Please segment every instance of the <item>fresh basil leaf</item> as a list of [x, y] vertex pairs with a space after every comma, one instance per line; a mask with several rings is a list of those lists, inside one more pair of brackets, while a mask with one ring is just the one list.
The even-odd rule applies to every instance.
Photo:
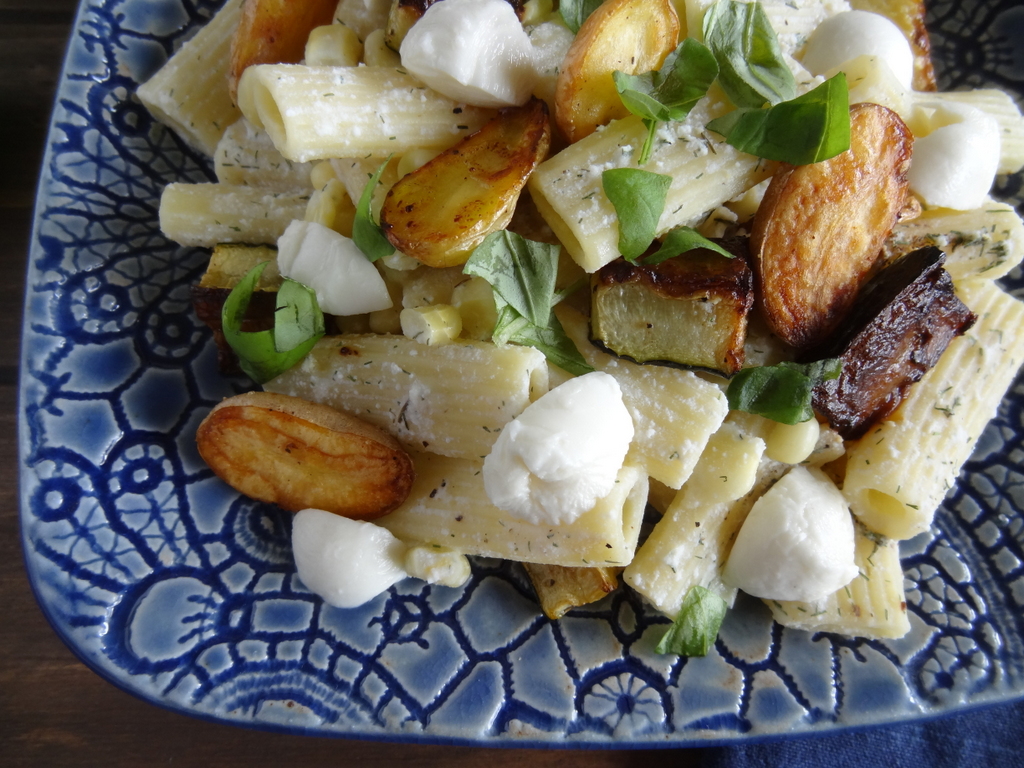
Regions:
[[492, 338], [497, 343], [514, 343], [535, 348], [542, 352], [549, 361], [573, 375], [581, 375], [595, 370], [587, 363], [552, 311], [544, 325], [536, 325], [520, 315], [515, 309], [505, 303], [496, 295], [499, 318]]
[[560, 0], [559, 4], [559, 13], [563, 21], [566, 25], [574, 34], [578, 33], [579, 29], [588, 17], [602, 4], [603, 0]]
[[655, 252], [640, 260], [641, 264], [650, 266], [655, 265], [691, 250], [703, 248], [711, 250], [728, 258], [732, 258], [736, 256], [716, 243], [706, 238], [690, 227], [677, 227], [666, 234], [659, 249]]
[[814, 416], [811, 401], [813, 388], [819, 381], [837, 378], [843, 365], [839, 359], [831, 358], [804, 365], [790, 362], [784, 362], [774, 366], [753, 367], [744, 369], [737, 373], [730, 382], [726, 393], [730, 409], [752, 413], [786, 424], [797, 424], [808, 420]]
[[676, 619], [657, 645], [655, 651], [660, 654], [675, 654], [685, 656], [705, 656], [714, 643], [728, 608], [727, 603], [721, 597], [701, 586], [695, 585], [688, 590]]
[[767, 102], [773, 104], [792, 99], [796, 94], [795, 80], [782, 55], [776, 34], [761, 4], [757, 2], [738, 2], [734, 0], [718, 0], [705, 14], [703, 25], [705, 42], [714, 54], [719, 66], [719, 83], [732, 103], [738, 107], [759, 108]]
[[289, 352], [308, 342], [310, 338], [316, 339], [325, 334], [323, 313], [320, 311], [314, 290], [294, 280], [285, 278], [277, 293], [275, 312], [274, 333], [275, 349], [279, 352]]
[[542, 326], [548, 321], [558, 264], [558, 246], [528, 240], [514, 233], [502, 230], [488, 235], [480, 245], [475, 249], [463, 268], [465, 274], [476, 275], [488, 281], [499, 295], [521, 315], [535, 325]]
[[619, 232], [618, 248], [623, 257], [632, 262], [642, 255], [654, 239], [671, 183], [671, 177], [635, 168], [617, 168], [603, 171], [602, 178], [603, 190], [617, 212]]
[[634, 75], [618, 71], [613, 72], [613, 79], [624, 105], [632, 113], [643, 118], [649, 132], [637, 161], [638, 165], [644, 165], [649, 158], [657, 123], [685, 119], [695, 104], [704, 97], [718, 74], [718, 66], [712, 53], [706, 46], [691, 38], [686, 38], [665, 60], [660, 70]]
[[796, 165], [810, 164], [829, 159], [850, 148], [849, 96], [845, 74], [839, 73], [802, 96], [766, 109], [739, 109], [708, 123], [707, 128], [724, 136], [728, 144], [740, 150], [766, 159], [783, 161]]
[[238, 356], [241, 369], [256, 382], [262, 384], [289, 369], [305, 357], [320, 337], [324, 335], [324, 321], [313, 291], [300, 283], [285, 279], [278, 293], [273, 329], [253, 332], [241, 331], [253, 292], [263, 271], [269, 262], [263, 262], [249, 271], [230, 293], [222, 309], [222, 327], [225, 339]]
[[382, 174], [391, 159], [390, 155], [377, 169], [371, 176], [362, 193], [356, 209], [356, 213], [353, 223], [352, 239], [371, 263], [394, 252], [395, 248], [383, 233], [378, 223], [373, 220], [371, 212], [371, 204], [374, 192]]
[[714, 57], [706, 46], [691, 38], [686, 38], [665, 60], [660, 70], [634, 75], [618, 71], [613, 72], [613, 79], [625, 106], [633, 113], [641, 117], [664, 121], [684, 119], [696, 103], [705, 95], [718, 74], [718, 67]]

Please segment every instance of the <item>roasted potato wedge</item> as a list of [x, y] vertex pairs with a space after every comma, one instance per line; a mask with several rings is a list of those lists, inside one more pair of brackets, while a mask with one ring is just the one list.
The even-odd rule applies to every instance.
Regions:
[[542, 609], [548, 619], [557, 620], [573, 608], [595, 602], [603, 598], [618, 587], [617, 574], [623, 569], [604, 567], [574, 567], [529, 563], [523, 563], [533, 585]]
[[353, 519], [369, 520], [382, 516], [399, 506], [407, 498], [415, 475], [411, 458], [389, 434], [348, 414], [294, 397], [271, 392], [252, 392], [225, 399], [212, 410], [198, 428], [196, 439], [200, 454], [213, 471], [229, 485], [251, 498], [277, 504], [290, 512], [312, 507]]
[[672, 2], [668, 0], [607, 0], [590, 15], [581, 27], [563, 61], [556, 84], [555, 99], [555, 122], [570, 142], [578, 141], [609, 121], [629, 114], [615, 88], [612, 73], [616, 70], [632, 75], [658, 69], [678, 43], [680, 23]]
[[331, 23], [338, 0], [245, 0], [238, 27], [232, 40], [229, 73], [229, 88], [232, 101], [237, 101], [237, 86], [243, 72], [249, 65], [269, 63], [297, 63], [303, 59], [307, 39], [312, 28]]
[[398, 181], [387, 194], [380, 215], [381, 226], [389, 241], [400, 251], [432, 267], [449, 267], [464, 263], [474, 248], [490, 233], [504, 228], [510, 221], [522, 189], [533, 170], [545, 157], [550, 144], [550, 127], [547, 108], [542, 100], [534, 98], [524, 106], [505, 109], [479, 130]]
[[907, 176], [914, 142], [911, 132], [895, 112], [875, 104], [856, 104], [851, 107], [851, 149], [829, 160], [805, 166], [782, 165], [773, 178], [752, 223], [751, 248], [763, 314], [772, 331], [788, 344], [801, 350], [819, 344], [836, 327], [880, 262], [883, 244], [904, 208], [908, 192]]

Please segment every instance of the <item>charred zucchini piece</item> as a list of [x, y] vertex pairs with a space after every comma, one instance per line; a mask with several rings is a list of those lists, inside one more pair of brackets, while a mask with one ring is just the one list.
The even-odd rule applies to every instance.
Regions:
[[836, 379], [820, 382], [813, 391], [813, 408], [846, 439], [855, 439], [863, 435], [874, 423], [892, 413], [900, 403], [910, 385], [919, 380], [937, 361], [952, 339], [966, 332], [977, 318], [955, 294], [952, 280], [943, 267], [945, 254], [936, 247], [926, 247], [899, 257], [868, 282], [835, 339], [808, 354], [808, 359], [839, 357], [843, 362], [842, 374]]
[[282, 281], [276, 265], [276, 249], [268, 246], [254, 246], [231, 244], [222, 244], [215, 247], [206, 271], [198, 284], [191, 286], [191, 298], [197, 317], [212, 330], [218, 350], [218, 366], [223, 375], [241, 375], [236, 355], [227, 343], [222, 332], [221, 316], [223, 305], [231, 291], [254, 266], [267, 261], [272, 262], [264, 271], [250, 302], [247, 317], [243, 327], [243, 331], [256, 331], [272, 327], [276, 300], [276, 293]]
[[591, 337], [596, 344], [617, 355], [642, 363], [662, 363], [709, 370], [727, 376], [735, 374], [743, 365], [747, 318], [754, 301], [753, 276], [745, 257], [745, 240], [732, 240], [721, 244], [738, 256], [730, 259], [707, 249], [696, 249], [652, 266], [632, 264], [620, 259], [605, 266], [592, 277], [592, 304]]
[[542, 610], [549, 619], [556, 620], [573, 608], [598, 601], [617, 588], [618, 584], [617, 574], [622, 568], [594, 567], [570, 567], [530, 563], [523, 563], [537, 594]]

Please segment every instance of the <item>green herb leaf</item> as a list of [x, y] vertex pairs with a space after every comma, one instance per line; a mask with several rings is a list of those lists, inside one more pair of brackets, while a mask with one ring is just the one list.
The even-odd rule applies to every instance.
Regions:
[[671, 183], [671, 177], [635, 168], [618, 168], [603, 171], [602, 178], [603, 190], [617, 212], [619, 231], [618, 248], [623, 257], [632, 263], [643, 254], [654, 239]]
[[463, 268], [464, 273], [478, 276], [488, 281], [493, 288], [498, 317], [492, 336], [495, 343], [515, 343], [538, 348], [551, 362], [576, 375], [593, 371], [567, 335], [552, 311], [553, 306], [570, 294], [581, 282], [561, 292], [555, 291], [559, 247], [527, 240], [516, 234], [502, 231], [491, 234], [476, 248]]
[[581, 375], [594, 370], [586, 361], [569, 337], [553, 312], [543, 326], [533, 324], [508, 305], [503, 306], [499, 296], [495, 296], [499, 306], [499, 319], [493, 336], [496, 343], [509, 342], [533, 347], [541, 351], [551, 363], [574, 375]]
[[727, 603], [719, 596], [703, 587], [695, 585], [689, 589], [684, 599], [680, 610], [674, 622], [658, 644], [655, 649], [658, 654], [674, 654], [686, 656], [705, 656], [714, 643], [728, 608]]
[[542, 326], [546, 324], [551, 309], [558, 264], [558, 246], [528, 240], [516, 234], [502, 230], [490, 234], [473, 252], [463, 269], [463, 273], [483, 277], [504, 300], [521, 315], [535, 325]]
[[799, 424], [813, 417], [811, 398], [813, 388], [820, 381], [837, 378], [841, 374], [842, 362], [835, 357], [803, 365], [790, 362], [784, 362], [774, 366], [755, 367], [743, 369], [731, 380], [726, 393], [730, 409], [752, 413], [786, 424]]
[[371, 212], [371, 206], [373, 195], [382, 174], [391, 159], [390, 155], [377, 169], [372, 175], [362, 193], [356, 209], [356, 213], [353, 223], [353, 240], [369, 261], [373, 262], [395, 252], [395, 247], [387, 240], [378, 223], [374, 221]]
[[782, 161], [797, 165], [816, 163], [834, 157], [850, 148], [849, 96], [845, 74], [839, 73], [806, 94], [766, 109], [739, 109], [709, 123], [707, 128], [724, 136], [728, 144], [744, 152], [768, 159]]
[[559, 5], [559, 13], [563, 21], [572, 32], [576, 34], [586, 19], [602, 4], [603, 0], [560, 0]]
[[757, 2], [738, 2], [734, 0], [718, 0], [705, 14], [703, 25], [705, 42], [716, 58], [719, 68], [719, 83], [732, 103], [738, 107], [761, 108], [766, 102], [774, 104], [791, 99], [797, 94], [795, 80], [782, 55], [776, 34], [761, 4]]
[[660, 70], [634, 75], [618, 71], [613, 72], [613, 79], [624, 105], [630, 112], [643, 118], [649, 132], [637, 161], [638, 165], [644, 165], [650, 157], [655, 129], [659, 122], [685, 119], [695, 104], [704, 97], [718, 74], [718, 66], [712, 53], [706, 46], [691, 38], [686, 38], [665, 60]]
[[246, 332], [241, 330], [253, 292], [263, 271], [269, 262], [263, 262], [248, 272], [230, 293], [222, 309], [222, 326], [225, 339], [238, 356], [241, 369], [256, 382], [262, 384], [289, 369], [305, 357], [325, 331], [323, 318], [314, 291], [295, 281], [286, 278], [278, 292], [273, 330]]
[[732, 258], [736, 256], [716, 243], [706, 238], [690, 227], [678, 227], [668, 232], [664, 238], [660, 247], [656, 252], [640, 260], [643, 265], [655, 265], [691, 250], [703, 248], [711, 250], [728, 258]]

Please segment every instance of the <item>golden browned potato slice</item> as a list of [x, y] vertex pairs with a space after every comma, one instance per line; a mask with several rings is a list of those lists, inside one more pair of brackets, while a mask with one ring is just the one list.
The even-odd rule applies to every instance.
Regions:
[[543, 611], [548, 618], [556, 620], [573, 608], [598, 601], [617, 588], [618, 584], [617, 573], [623, 569], [603, 567], [569, 567], [528, 563], [523, 563], [536, 592]]
[[296, 63], [302, 60], [307, 39], [311, 30], [318, 26], [331, 24], [338, 0], [245, 0], [238, 27], [232, 40], [229, 74], [229, 88], [232, 100], [236, 101], [238, 82], [244, 70], [251, 65], [268, 63]]
[[934, 70], [931, 57], [930, 40], [925, 24], [925, 16], [926, 10], [924, 0], [852, 0], [851, 5], [854, 9], [869, 11], [886, 16], [898, 26], [910, 42], [914, 57], [913, 89], [919, 91], [933, 91], [937, 88]]
[[219, 477], [241, 493], [258, 500], [274, 503], [292, 512], [314, 507], [353, 519], [375, 519], [393, 510], [407, 498], [415, 475], [411, 458], [389, 434], [352, 416], [323, 405], [276, 393], [252, 392], [225, 399], [212, 410], [197, 430], [197, 443], [201, 456]]
[[400, 251], [432, 267], [449, 267], [464, 263], [474, 248], [490, 233], [502, 229], [509, 223], [522, 189], [533, 170], [545, 158], [550, 142], [550, 128], [546, 104], [535, 98], [523, 106], [505, 109], [478, 131], [398, 181], [387, 194], [380, 216], [381, 227], [390, 242]]
[[555, 121], [569, 142], [578, 141], [609, 121], [629, 114], [616, 90], [612, 76], [614, 70], [635, 74], [659, 69], [667, 55], [673, 51], [678, 43], [680, 24], [671, 0], [607, 0], [590, 15], [581, 27], [563, 61], [556, 84], [555, 101]]
[[771, 330], [787, 343], [800, 349], [820, 343], [839, 323], [880, 261], [883, 243], [904, 207], [908, 191], [907, 177], [913, 145], [912, 133], [895, 112], [875, 104], [858, 104], [851, 107], [851, 149], [829, 160], [805, 166], [782, 165], [772, 180], [754, 219], [751, 237], [751, 250], [761, 305]]

